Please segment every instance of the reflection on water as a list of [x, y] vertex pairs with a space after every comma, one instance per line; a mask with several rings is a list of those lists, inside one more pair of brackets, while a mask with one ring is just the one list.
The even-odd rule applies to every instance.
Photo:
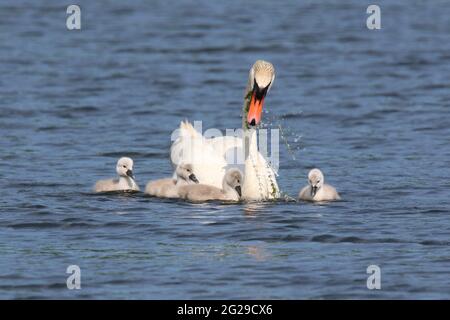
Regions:
[[242, 210], [245, 216], [253, 216], [257, 215], [262, 212], [269, 206], [269, 202], [243, 202], [242, 205]]
[[251, 246], [247, 246], [247, 251], [249, 255], [253, 258], [258, 261], [267, 261], [265, 260], [270, 259], [271, 256], [263, 246], [258, 246], [255, 245]]

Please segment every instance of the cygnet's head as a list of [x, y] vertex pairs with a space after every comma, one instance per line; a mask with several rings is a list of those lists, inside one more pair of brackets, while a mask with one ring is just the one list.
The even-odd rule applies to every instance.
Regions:
[[242, 192], [241, 188], [242, 182], [242, 176], [241, 172], [237, 169], [231, 169], [226, 172], [224, 179], [225, 183], [236, 191], [240, 197], [242, 196]]
[[131, 158], [125, 157], [123, 157], [118, 160], [116, 167], [117, 174], [122, 177], [129, 177], [133, 179], [134, 179], [133, 170], [133, 161]]
[[308, 175], [308, 181], [311, 187], [311, 196], [314, 197], [318, 190], [323, 186], [324, 182], [324, 178], [323, 174], [319, 169], [315, 168], [310, 171]]
[[198, 184], [199, 182], [197, 178], [193, 172], [193, 167], [191, 164], [181, 163], [177, 166], [176, 172], [177, 176], [188, 182], [193, 182]]

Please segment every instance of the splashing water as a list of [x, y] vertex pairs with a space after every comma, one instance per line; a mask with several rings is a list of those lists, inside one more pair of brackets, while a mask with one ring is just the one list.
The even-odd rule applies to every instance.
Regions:
[[[297, 157], [300, 151], [304, 149], [301, 142], [302, 140], [302, 136], [292, 128], [285, 124], [286, 118], [284, 115], [280, 115], [274, 114], [269, 111], [265, 110], [265, 120], [261, 127], [266, 129], [271, 127], [275, 127], [279, 129], [281, 139], [290, 157], [293, 161], [297, 161]], [[295, 113], [289, 113], [292, 114], [300, 116], [303, 112], [302, 111]]]

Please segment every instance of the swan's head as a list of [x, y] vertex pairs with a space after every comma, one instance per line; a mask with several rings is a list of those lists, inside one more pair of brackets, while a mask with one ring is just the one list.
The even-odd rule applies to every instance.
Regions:
[[226, 184], [232, 188], [238, 193], [239, 197], [243, 196], [242, 195], [242, 191], [241, 186], [243, 181], [242, 180], [242, 173], [237, 169], [231, 169], [226, 172], [224, 179]]
[[176, 172], [177, 176], [188, 182], [199, 183], [198, 179], [197, 178], [193, 172], [193, 167], [191, 164], [181, 163], [177, 166]]
[[275, 75], [275, 70], [273, 65], [269, 62], [261, 60], [257, 60], [254, 64], [250, 70], [249, 75], [249, 84], [247, 93], [250, 97], [250, 101], [246, 120], [248, 126], [255, 126], [259, 125], [263, 108], [264, 100], [267, 93], [270, 89], [274, 81]]
[[133, 170], [133, 161], [131, 158], [125, 157], [123, 157], [118, 160], [116, 167], [117, 174], [122, 177], [130, 177], [134, 179]]
[[311, 187], [311, 196], [314, 197], [318, 190], [323, 186], [324, 182], [324, 177], [322, 172], [318, 169], [313, 169], [309, 172], [308, 177], [308, 181]]

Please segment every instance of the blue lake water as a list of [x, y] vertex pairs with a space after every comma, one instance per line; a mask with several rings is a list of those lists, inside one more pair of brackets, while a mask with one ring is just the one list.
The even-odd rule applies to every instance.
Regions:
[[[221, 299], [238, 298], [265, 299], [450, 298], [450, 19], [450, 4], [445, 1], [380, 1], [382, 30], [366, 29], [367, 3], [359, 1], [215, 1], [75, 1], [81, 6], [82, 30], [66, 30], [66, 5], [59, 1], [2, 1], [0, 5], [0, 298], [129, 299]], [[281, 128], [279, 184], [283, 192], [295, 198], [312, 166], [322, 168], [327, 181], [338, 188], [344, 201], [326, 204], [313, 204], [291, 201], [257, 204], [195, 204], [157, 199], [138, 194], [93, 195], [90, 190], [97, 179], [112, 177], [117, 159], [126, 154], [134, 159], [136, 178], [142, 189], [148, 180], [169, 176], [173, 172], [169, 160], [170, 135], [182, 119], [203, 120], [203, 128], [240, 128], [242, 100], [249, 68], [256, 59], [271, 60], [277, 71], [276, 80], [266, 100], [263, 122], [267, 128]], [[77, 264], [81, 269], [81, 290], [66, 289], [66, 267]], [[381, 290], [367, 290], [367, 266], [378, 265], [381, 269]]]

